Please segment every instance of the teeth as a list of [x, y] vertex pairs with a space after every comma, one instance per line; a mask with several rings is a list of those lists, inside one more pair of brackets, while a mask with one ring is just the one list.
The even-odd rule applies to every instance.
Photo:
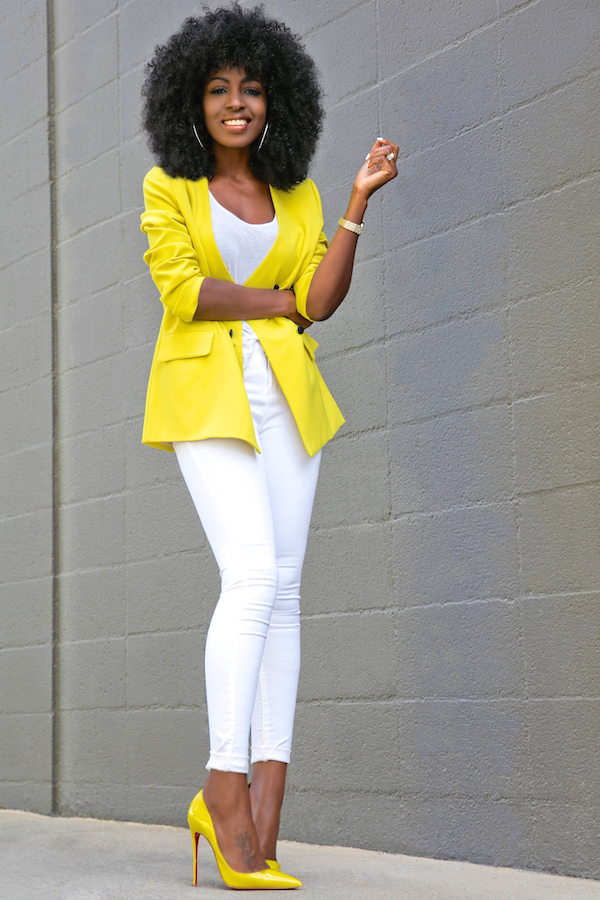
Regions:
[[233, 119], [229, 120], [225, 120], [225, 124], [230, 125], [243, 125], [247, 124], [247, 120], [243, 119]]

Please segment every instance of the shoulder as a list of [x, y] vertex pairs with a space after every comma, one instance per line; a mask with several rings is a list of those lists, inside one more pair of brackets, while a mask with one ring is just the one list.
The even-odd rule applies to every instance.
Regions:
[[171, 201], [174, 195], [173, 184], [174, 180], [160, 167], [154, 166], [145, 176], [143, 180], [143, 193], [146, 209], [157, 206], [161, 206], [166, 200]]
[[278, 190], [278, 196], [281, 202], [289, 208], [292, 213], [300, 215], [314, 215], [322, 217], [322, 208], [320, 196], [317, 188], [312, 179], [306, 179], [295, 186], [289, 191]]
[[293, 196], [304, 201], [312, 201], [317, 200], [320, 205], [320, 196], [317, 188], [313, 180], [308, 178], [293, 187], [289, 193], [290, 196]]
[[153, 166], [146, 174], [143, 181], [144, 187], [162, 187], [173, 191], [181, 187], [193, 188], [206, 180], [205, 176], [195, 181], [178, 176], [174, 177], [170, 176], [164, 169], [158, 166]]
[[145, 174], [143, 182], [143, 194], [147, 206], [155, 206], [161, 201], [169, 201], [178, 205], [185, 201], [185, 197], [194, 195], [206, 178], [202, 178], [197, 181], [193, 181], [182, 177], [171, 177], [162, 167], [155, 166]]
[[162, 185], [168, 185], [168, 183], [174, 180], [159, 166], [153, 166], [147, 173], [144, 178], [143, 181], [144, 188]]

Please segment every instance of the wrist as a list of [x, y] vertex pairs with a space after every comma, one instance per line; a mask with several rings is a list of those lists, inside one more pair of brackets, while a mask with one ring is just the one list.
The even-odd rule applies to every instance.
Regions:
[[288, 317], [296, 313], [296, 299], [293, 290], [289, 289], [281, 292], [284, 296], [285, 302], [285, 306], [282, 315]]
[[367, 209], [367, 198], [363, 195], [354, 190], [353, 191], [344, 216], [348, 220], [357, 224], [361, 224]]
[[295, 298], [293, 292], [289, 290], [280, 289], [278, 285], [270, 289], [259, 289], [264, 294], [265, 302], [265, 308], [270, 310], [267, 317], [287, 317], [291, 311], [295, 310]]

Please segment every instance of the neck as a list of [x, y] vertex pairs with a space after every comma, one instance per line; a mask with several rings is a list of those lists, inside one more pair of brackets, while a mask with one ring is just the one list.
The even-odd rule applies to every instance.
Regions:
[[216, 162], [215, 177], [222, 178], [226, 178], [231, 181], [240, 181], [257, 180], [250, 168], [249, 163], [249, 148], [230, 148], [215, 144], [213, 148], [213, 152]]

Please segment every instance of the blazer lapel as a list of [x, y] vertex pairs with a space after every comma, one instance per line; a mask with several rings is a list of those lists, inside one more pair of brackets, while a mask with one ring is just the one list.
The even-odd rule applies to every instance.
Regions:
[[196, 222], [198, 229], [199, 237], [206, 254], [210, 269], [210, 276], [222, 280], [232, 282], [233, 280], [222, 259], [215, 240], [212, 225], [207, 177], [202, 179], [196, 183], [197, 189], [197, 218]]
[[[268, 254], [245, 283], [245, 286], [262, 288], [278, 284], [283, 288], [291, 287], [295, 269], [298, 265], [303, 252], [306, 234], [301, 224], [303, 217], [298, 215], [295, 191], [285, 192], [270, 186], [271, 195], [278, 222], [278, 235]], [[207, 262], [207, 275], [222, 280], [232, 282], [233, 280], [220, 255], [213, 232], [207, 179], [203, 178], [195, 182], [187, 182], [186, 198], [190, 216], [192, 221], [188, 223], [193, 242], [197, 249], [200, 259], [205, 258]]]
[[278, 232], [276, 240], [267, 255], [245, 283], [249, 287], [263, 287], [278, 284], [282, 287], [292, 287], [287, 284], [291, 274], [290, 261], [293, 261], [303, 233], [299, 227], [297, 219], [291, 215], [290, 206], [294, 191], [288, 193], [269, 186], [270, 191], [278, 223]]

